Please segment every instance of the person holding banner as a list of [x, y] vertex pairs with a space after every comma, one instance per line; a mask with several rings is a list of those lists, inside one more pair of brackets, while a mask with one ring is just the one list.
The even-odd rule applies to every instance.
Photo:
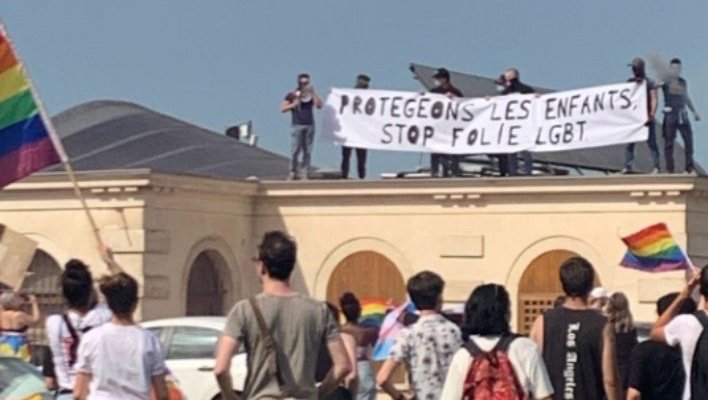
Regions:
[[694, 173], [693, 152], [693, 134], [691, 125], [686, 108], [690, 109], [693, 114], [696, 121], [700, 121], [701, 118], [688, 94], [687, 83], [685, 79], [680, 76], [682, 63], [680, 59], [674, 58], [671, 62], [669, 68], [669, 78], [661, 84], [664, 98], [664, 109], [663, 132], [665, 143], [665, 155], [667, 171], [674, 174], [674, 145], [677, 131], [680, 132], [684, 143], [685, 155], [685, 169], [686, 173], [690, 174]]
[[[459, 156], [449, 155], [437, 153], [431, 153], [431, 177], [440, 177], [440, 169], [442, 166], [442, 177], [459, 176], [461, 175]], [[445, 68], [439, 68], [434, 76], [433, 76], [438, 83], [438, 85], [430, 91], [432, 93], [443, 94], [451, 98], [456, 97], [463, 97], [463, 93], [459, 89], [452, 85], [449, 71]]]
[[[309, 74], [305, 73], [301, 73], [298, 77], [298, 87], [293, 91], [287, 94], [281, 105], [281, 113], [291, 112], [292, 118], [292, 139], [291, 166], [289, 178], [292, 180], [299, 179], [301, 171], [303, 179], [307, 179], [309, 173], [311, 161], [311, 155], [314, 142], [315, 128], [313, 111], [315, 107], [321, 110], [323, 103], [311, 82]], [[302, 153], [302, 162], [297, 161]]]
[[[523, 161], [523, 175], [531, 175], [533, 172], [533, 160], [530, 151], [523, 151], [519, 153], [506, 154], [499, 157], [500, 167], [500, 173], [505, 176], [514, 176], [519, 175], [519, 170], [518, 159], [520, 154]], [[525, 84], [520, 81], [520, 74], [517, 68], [512, 67], [507, 69], [503, 74], [504, 80], [502, 81], [504, 88], [501, 94], [506, 95], [519, 93], [522, 94], [530, 94], [536, 92], [533, 88]]]
[[[349, 173], [350, 162], [352, 150], [355, 150], [357, 159], [358, 177], [363, 180], [366, 175], [366, 168], [367, 150], [363, 148], [354, 148], [346, 146], [342, 146], [342, 157], [341, 170], [343, 179], [348, 179]], [[371, 79], [368, 75], [362, 74], [358, 75], [355, 87], [357, 89], [368, 89]]]
[[[660, 162], [660, 157], [656, 138], [655, 115], [657, 108], [657, 87], [654, 81], [646, 76], [645, 60], [636, 56], [628, 66], [632, 67], [633, 77], [627, 80], [639, 84], [646, 82], [648, 114], [647, 125], [649, 129], [649, 134], [647, 142], [649, 146], [652, 158], [653, 165], [652, 174], [659, 174]], [[632, 167], [634, 159], [634, 152], [636, 143], [629, 143], [625, 149], [625, 164], [622, 173], [627, 174], [632, 173]]]

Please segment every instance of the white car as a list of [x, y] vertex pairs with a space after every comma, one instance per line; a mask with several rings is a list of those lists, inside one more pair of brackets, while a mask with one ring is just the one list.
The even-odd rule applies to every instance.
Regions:
[[[215, 400], [220, 398], [220, 391], [213, 374], [215, 347], [227, 320], [223, 317], [208, 317], [188, 317], [154, 320], [141, 323], [144, 328], [152, 332], [160, 338], [167, 366], [171, 372], [178, 380], [180, 388], [188, 400]], [[242, 351], [233, 358], [231, 371], [234, 382], [234, 390], [239, 391], [243, 390], [247, 373], [246, 354]]]

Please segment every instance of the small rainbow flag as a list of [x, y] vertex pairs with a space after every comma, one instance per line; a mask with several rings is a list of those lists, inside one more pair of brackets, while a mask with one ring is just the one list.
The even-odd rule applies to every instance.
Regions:
[[12, 46], [3, 26], [0, 24], [0, 188], [5, 186], [30, 174], [60, 161], [60, 156], [54, 144], [58, 139], [50, 133], [49, 123], [44, 117], [35, 95], [30, 81], [21, 63], [13, 50]]
[[622, 238], [623, 242], [627, 245], [627, 251], [623, 259], [620, 264], [625, 267], [650, 272], [658, 272], [687, 269], [691, 266], [691, 262], [673, 238], [665, 223], [658, 223], [626, 237]]
[[386, 315], [387, 307], [386, 302], [380, 299], [365, 299], [361, 301], [362, 308], [362, 312], [359, 323], [364, 326], [368, 327], [379, 328], [381, 325]]

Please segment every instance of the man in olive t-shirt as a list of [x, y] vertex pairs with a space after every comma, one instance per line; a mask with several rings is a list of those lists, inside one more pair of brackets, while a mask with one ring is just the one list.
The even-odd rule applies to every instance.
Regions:
[[[230, 363], [236, 349], [243, 343], [248, 355], [248, 375], [242, 397], [250, 400], [291, 398], [295, 399], [314, 400], [334, 389], [338, 383], [350, 372], [351, 366], [340, 337], [338, 326], [325, 304], [293, 291], [290, 287], [288, 281], [295, 264], [296, 254], [295, 243], [282, 232], [268, 232], [259, 247], [258, 266], [264, 292], [255, 297], [256, 304], [275, 343], [277, 371], [280, 379], [268, 369], [268, 352], [265, 347], [263, 335], [253, 308], [248, 300], [239, 301], [229, 313], [223, 335], [218, 344], [215, 371], [224, 399], [238, 399], [233, 390], [230, 372]], [[333, 362], [332, 372], [318, 388], [315, 384], [315, 375], [319, 353], [322, 346], [326, 346]]]

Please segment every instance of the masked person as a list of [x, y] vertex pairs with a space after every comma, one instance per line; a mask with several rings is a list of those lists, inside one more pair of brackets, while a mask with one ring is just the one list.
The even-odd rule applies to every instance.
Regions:
[[[291, 163], [289, 178], [295, 180], [301, 177], [307, 179], [310, 170], [312, 149], [313, 149], [315, 131], [314, 116], [313, 110], [316, 108], [321, 109], [323, 104], [312, 83], [309, 74], [303, 73], [298, 76], [298, 87], [293, 91], [287, 94], [281, 105], [281, 113], [291, 112], [292, 118], [292, 140]], [[302, 162], [298, 161], [302, 154]]]
[[[367, 149], [355, 148], [344, 146], [342, 148], [342, 159], [341, 168], [342, 178], [348, 179], [349, 173], [350, 162], [352, 150], [355, 150], [357, 159], [358, 177], [361, 179], [365, 179], [366, 175], [366, 169]], [[370, 77], [364, 74], [358, 75], [355, 87], [357, 89], [368, 89], [371, 79]]]
[[665, 146], [666, 169], [669, 173], [673, 173], [675, 168], [674, 157], [674, 144], [678, 131], [680, 132], [684, 143], [685, 155], [685, 171], [690, 174], [694, 173], [693, 152], [693, 134], [692, 129], [686, 108], [690, 109], [693, 114], [696, 121], [700, 121], [700, 116], [689, 96], [686, 80], [680, 76], [681, 72], [682, 64], [680, 59], [675, 58], [670, 62], [668, 79], [661, 86], [664, 98], [664, 110], [663, 131]]
[[[655, 116], [657, 108], [657, 90], [655, 82], [646, 76], [645, 61], [638, 57], [633, 59], [629, 65], [632, 69], [633, 75], [627, 82], [635, 82], [639, 84], [646, 82], [648, 115], [647, 124], [649, 130], [649, 134], [647, 142], [650, 149], [653, 165], [652, 173], [657, 174], [660, 166], [659, 153], [656, 137]], [[634, 159], [635, 143], [629, 143], [625, 149], [625, 164], [622, 173], [627, 174], [632, 172], [632, 167]]]
[[[435, 153], [431, 155], [431, 177], [441, 177], [440, 170], [442, 167], [442, 177], [461, 176], [460, 163], [460, 156]], [[451, 98], [456, 97], [463, 97], [462, 93], [459, 89], [452, 85], [449, 71], [444, 68], [439, 68], [433, 77], [439, 84], [429, 92], [434, 93], [443, 94]]]

